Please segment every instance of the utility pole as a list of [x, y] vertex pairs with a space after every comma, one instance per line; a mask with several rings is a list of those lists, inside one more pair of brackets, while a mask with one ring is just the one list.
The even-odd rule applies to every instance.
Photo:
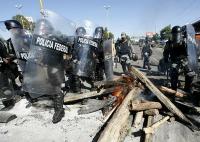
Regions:
[[39, 0], [40, 6], [40, 10], [41, 16], [45, 17], [44, 2], [43, 0]]
[[104, 6], [106, 13], [106, 26], [108, 30], [109, 22], [109, 11], [111, 7], [112, 6], [107, 5], [107, 7], [105, 4]]
[[20, 17], [22, 23], [22, 27], [24, 27], [23, 19], [22, 16], [23, 16], [21, 12], [21, 10], [23, 6], [22, 4], [16, 4], [15, 7], [16, 8], [18, 9], [18, 14], [21, 15], [21, 19]]

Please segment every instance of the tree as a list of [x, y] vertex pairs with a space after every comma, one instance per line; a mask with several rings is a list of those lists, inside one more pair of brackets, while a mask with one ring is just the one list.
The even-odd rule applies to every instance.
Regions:
[[110, 33], [106, 27], [104, 30], [103, 38], [106, 40], [109, 39], [114, 39], [114, 35], [111, 31]]
[[153, 35], [152, 40], [156, 42], [157, 44], [159, 39], [160, 41], [160, 37], [158, 33], [157, 33]]
[[169, 26], [164, 27], [160, 32], [161, 39], [163, 40], [167, 40], [171, 38], [171, 25], [167, 25]]
[[22, 15], [17, 15], [12, 17], [13, 20], [18, 20], [16, 21], [20, 22], [21, 25], [22, 23], [23, 28], [29, 30], [33, 30], [34, 24], [35, 23], [31, 23]]
[[114, 34], [110, 32], [109, 33], [109, 39], [114, 39]]

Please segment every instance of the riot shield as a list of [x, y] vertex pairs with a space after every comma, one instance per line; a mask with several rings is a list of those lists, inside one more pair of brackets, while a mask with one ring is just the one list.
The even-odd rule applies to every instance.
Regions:
[[106, 79], [108, 80], [112, 80], [113, 78], [113, 61], [112, 56], [113, 58], [112, 53], [112, 49], [113, 51], [112, 47], [113, 43], [112, 45], [112, 39], [104, 41], [103, 45], [104, 57], [104, 61], [105, 71]]
[[19, 63], [20, 69], [21, 67], [22, 72], [24, 72], [26, 61], [28, 57], [28, 53], [29, 51], [32, 38], [32, 33], [29, 31], [24, 29], [14, 28], [15, 29], [10, 29], [11, 35], [11, 39], [15, 52], [17, 58]]
[[4, 72], [0, 72], [0, 98], [11, 98], [14, 94], [14, 92], [12, 84], [8, 77]]
[[63, 55], [69, 51], [68, 47], [65, 42], [68, 37], [74, 36], [75, 30], [75, 25], [72, 21], [68, 20], [61, 16], [51, 11], [46, 10], [43, 18], [39, 19], [36, 23], [29, 52], [28, 58], [26, 64], [24, 76], [23, 89], [27, 92], [29, 92], [30, 96], [33, 98], [39, 97], [43, 95], [54, 95], [60, 93], [61, 89], [61, 84], [64, 80], [64, 72]]
[[195, 32], [194, 28], [191, 24], [187, 24], [189, 25], [186, 25], [186, 31], [187, 35], [186, 38], [187, 47], [188, 61], [189, 68], [196, 72], [198, 71], [198, 67], [197, 54], [197, 45], [195, 39]]
[[5, 25], [4, 21], [0, 21], [0, 35], [1, 33], [0, 38], [3, 38], [4, 40], [8, 40], [11, 36], [9, 31], [7, 29]]
[[98, 45], [98, 43], [94, 41], [93, 35], [95, 26], [94, 25], [93, 23], [87, 20], [84, 21], [77, 24], [76, 36], [76, 40], [75, 42], [73, 55], [74, 61], [73, 74], [82, 77], [92, 77], [94, 73], [95, 67], [95, 57], [96, 59], [95, 50], [97, 49]]
[[[7, 73], [5, 69], [6, 68], [2, 66], [3, 62], [3, 58], [1, 56], [0, 58], [0, 98], [11, 98], [14, 94], [14, 92], [12, 84], [8, 77]], [[3, 47], [2, 46], [6, 46], [6, 41], [10, 38], [10, 34], [6, 28], [4, 22], [0, 22], [0, 43], [1, 41], [0, 45], [1, 47], [0, 48], [5, 48]]]

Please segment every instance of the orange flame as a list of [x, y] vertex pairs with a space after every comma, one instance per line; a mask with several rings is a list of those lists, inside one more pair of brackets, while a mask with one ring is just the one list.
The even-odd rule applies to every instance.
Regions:
[[121, 86], [117, 86], [112, 94], [113, 96], [117, 97], [117, 99], [116, 104], [120, 104], [123, 100], [124, 99], [124, 95], [122, 94], [123, 90], [123, 87]]
[[[125, 98], [126, 94], [123, 94], [124, 90], [123, 92], [124, 87], [122, 86], [116, 86], [115, 89], [112, 94], [113, 96], [117, 97], [117, 100], [115, 105], [116, 105], [120, 104], [123, 100]], [[135, 79], [129, 76], [123, 76], [123, 78], [125, 81], [127, 85], [125, 85], [129, 88], [130, 86], [130, 89], [133, 84], [134, 80]]]

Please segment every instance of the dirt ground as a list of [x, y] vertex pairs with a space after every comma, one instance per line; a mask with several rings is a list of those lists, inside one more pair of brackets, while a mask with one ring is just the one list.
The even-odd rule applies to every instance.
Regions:
[[78, 104], [74, 105], [68, 105], [65, 111], [65, 116], [60, 123], [56, 124], [52, 124], [53, 108], [36, 107], [32, 106], [33, 107], [25, 108], [28, 102], [24, 99], [17, 103], [13, 109], [8, 112], [17, 114], [17, 118], [10, 122], [6, 124], [0, 123], [0, 142], [15, 142], [13, 141], [21, 142], [29, 142], [27, 141], [36, 142], [79, 142], [77, 141], [86, 142], [91, 142], [96, 133], [98, 129], [102, 124], [103, 116], [101, 111], [96, 112], [85, 115], [78, 115], [77, 111], [81, 107]]

